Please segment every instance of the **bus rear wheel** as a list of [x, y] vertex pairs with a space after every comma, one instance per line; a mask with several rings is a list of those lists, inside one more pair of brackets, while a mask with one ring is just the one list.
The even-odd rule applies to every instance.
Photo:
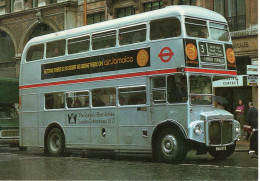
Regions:
[[209, 148], [209, 154], [213, 157], [218, 160], [222, 160], [232, 155], [235, 150], [236, 145], [236, 141], [234, 144], [226, 147], [226, 150], [216, 151], [216, 148], [213, 147]]
[[47, 146], [46, 144], [47, 149], [47, 153], [52, 156], [63, 156], [64, 154], [65, 144], [65, 140], [64, 135], [60, 129], [58, 128], [52, 128], [48, 134], [47, 139]]
[[154, 156], [156, 160], [156, 161], [160, 162], [169, 163], [177, 163], [186, 158], [187, 152], [185, 145], [185, 141], [184, 140], [179, 133], [173, 130], [173, 129], [168, 128], [163, 130], [159, 133], [159, 134], [156, 139], [155, 145]]

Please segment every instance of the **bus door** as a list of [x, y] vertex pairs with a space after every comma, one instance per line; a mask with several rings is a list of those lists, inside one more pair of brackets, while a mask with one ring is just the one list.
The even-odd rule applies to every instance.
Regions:
[[120, 107], [118, 111], [119, 138], [119, 143], [123, 148], [134, 149], [145, 149], [144, 146], [146, 145], [148, 150], [149, 141], [148, 136], [148, 129], [150, 113], [150, 108], [147, 104], [147, 91], [145, 85], [138, 86], [122, 87], [118, 89], [119, 99], [119, 103]]
[[173, 120], [179, 122], [183, 125], [186, 126], [188, 118], [187, 115], [187, 104], [188, 99], [187, 88], [187, 80], [186, 75], [180, 74], [175, 74], [173, 75], [168, 75], [153, 77], [151, 77], [151, 83], [152, 95], [151, 99], [152, 103], [151, 112], [151, 116], [152, 124], [155, 125], [159, 124], [162, 121], [169, 120]]

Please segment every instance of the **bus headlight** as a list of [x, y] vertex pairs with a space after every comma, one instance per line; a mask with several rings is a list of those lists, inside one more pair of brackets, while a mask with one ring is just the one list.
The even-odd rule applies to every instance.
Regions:
[[202, 128], [200, 124], [196, 124], [193, 129], [195, 134], [197, 135], [201, 135], [202, 133]]
[[235, 131], [237, 134], [240, 133], [240, 126], [241, 125], [237, 124], [235, 126]]

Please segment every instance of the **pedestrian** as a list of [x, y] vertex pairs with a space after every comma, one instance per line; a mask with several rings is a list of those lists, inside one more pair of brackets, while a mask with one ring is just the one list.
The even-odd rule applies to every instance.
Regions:
[[[242, 101], [240, 98], [238, 101], [238, 104], [235, 111], [237, 116], [237, 120], [240, 124], [241, 131], [242, 129], [243, 131], [244, 121], [244, 112], [245, 106], [244, 106]], [[245, 133], [242, 133], [242, 136], [246, 136]]]
[[254, 155], [256, 153], [255, 151], [259, 149], [257, 149], [258, 145], [258, 129], [257, 131], [258, 127], [258, 110], [255, 108], [254, 107], [253, 102], [249, 102], [249, 108], [247, 114], [247, 120], [249, 125], [252, 126], [253, 130], [253, 132], [250, 139], [250, 146], [249, 153], [250, 155]]

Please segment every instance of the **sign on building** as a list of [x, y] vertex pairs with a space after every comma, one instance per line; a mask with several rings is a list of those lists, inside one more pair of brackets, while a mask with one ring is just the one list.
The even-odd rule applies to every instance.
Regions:
[[250, 86], [257, 86], [258, 84], [258, 76], [253, 75], [249, 75], [247, 78], [247, 85]]
[[234, 78], [229, 78], [218, 80], [213, 82], [213, 87], [238, 87], [243, 86], [243, 76], [241, 75], [242, 76], [232, 77]]

